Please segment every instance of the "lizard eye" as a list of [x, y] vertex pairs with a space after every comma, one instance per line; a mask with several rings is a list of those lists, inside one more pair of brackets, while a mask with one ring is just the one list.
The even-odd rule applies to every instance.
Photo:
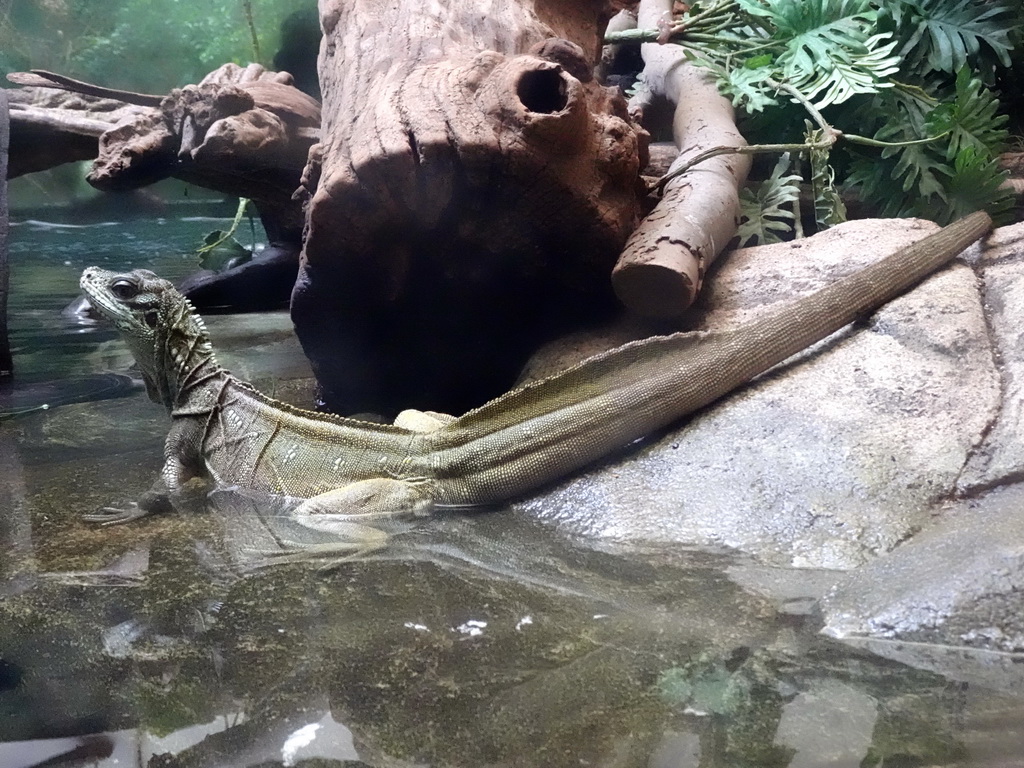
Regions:
[[124, 300], [128, 300], [133, 298], [139, 294], [139, 286], [134, 282], [125, 278], [121, 278], [112, 282], [110, 286], [110, 292], [119, 299]]

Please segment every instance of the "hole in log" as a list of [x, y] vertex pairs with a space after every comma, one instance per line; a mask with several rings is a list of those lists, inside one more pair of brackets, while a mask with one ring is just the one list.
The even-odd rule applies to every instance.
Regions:
[[550, 69], [525, 71], [518, 81], [517, 90], [517, 95], [521, 103], [531, 112], [548, 114], [558, 112], [566, 108], [568, 102], [566, 85], [560, 69]]

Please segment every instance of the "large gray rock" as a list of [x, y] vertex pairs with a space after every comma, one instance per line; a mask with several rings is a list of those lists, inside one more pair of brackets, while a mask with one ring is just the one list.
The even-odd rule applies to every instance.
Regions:
[[[930, 525], [942, 502], [953, 494], [1000, 411], [1001, 388], [977, 278], [971, 266], [960, 261], [880, 310], [865, 322], [843, 330], [658, 439], [606, 465], [562, 483], [520, 504], [533, 514], [579, 533], [625, 541], [683, 542], [734, 547], [777, 565], [846, 569], [867, 563]], [[691, 327], [712, 330], [750, 321], [929, 233], [935, 225], [905, 220], [851, 222], [804, 241], [736, 251], [709, 280], [709, 293], [692, 318]], [[576, 339], [536, 363], [530, 374], [539, 376], [603, 345]], [[611, 331], [609, 347], [623, 341], [629, 329]], [[967, 255], [977, 259], [976, 246]]]
[[[897, 550], [846, 576], [825, 600], [826, 633], [845, 640], [893, 641], [897, 643], [870, 648], [914, 664], [902, 657], [936, 646], [966, 646], [1012, 653], [1017, 660], [1024, 649], [1024, 489], [1024, 444], [1021, 427], [1024, 386], [1024, 348], [1019, 330], [1024, 322], [1024, 271], [1019, 246], [1024, 224], [998, 229], [989, 239], [977, 267], [989, 331], [990, 351], [998, 365], [1000, 392], [996, 413], [989, 411], [987, 397], [974, 406], [989, 413], [989, 420], [969, 456], [956, 486], [956, 501], [940, 508], [933, 522]], [[1024, 683], [1018, 666], [997, 656], [982, 663], [946, 653], [914, 665], [931, 667], [954, 679], [972, 680], [981, 674], [1019, 690]]]
[[[941, 520], [895, 551], [847, 575], [825, 600], [826, 633], [841, 639], [862, 636], [936, 644], [969, 646], [1015, 652], [1024, 652], [1024, 516], [1024, 485], [1019, 484], [991, 492], [980, 500], [963, 501], [946, 511]], [[1019, 688], [1022, 677], [1019, 669], [1014, 676]]]
[[987, 242], [985, 251], [978, 264], [989, 327], [992, 354], [998, 362], [1001, 376], [1001, 394], [999, 408], [985, 431], [985, 438], [971, 457], [958, 486], [961, 492], [974, 493], [997, 486], [1011, 479], [1024, 477], [1024, 445], [1022, 425], [1024, 402], [1024, 336], [1020, 333], [1024, 323], [1024, 262], [1021, 258], [1021, 238], [1024, 233], [1024, 223], [997, 230]]

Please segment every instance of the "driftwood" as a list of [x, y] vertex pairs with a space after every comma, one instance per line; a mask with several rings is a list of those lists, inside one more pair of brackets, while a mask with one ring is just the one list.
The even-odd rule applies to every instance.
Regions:
[[325, 0], [319, 5], [325, 38], [320, 61], [324, 137], [305, 174], [311, 197], [303, 263], [291, 306], [295, 326], [331, 409], [392, 411], [406, 405], [459, 412], [509, 387], [528, 352], [547, 336], [614, 307], [607, 274], [639, 217], [645, 133], [629, 119], [621, 96], [600, 86], [591, 76], [610, 8], [601, 0], [517, 0], [482, 8], [476, 0], [441, 0], [434, 2], [357, 3]]
[[100, 140], [99, 154], [87, 179], [96, 187], [107, 191], [135, 188], [169, 176], [252, 200], [263, 219], [271, 239], [299, 241], [303, 224], [301, 206], [292, 199], [310, 146], [317, 140], [320, 120], [318, 103], [290, 85], [290, 74], [268, 72], [256, 64], [243, 68], [229, 63], [212, 73], [197, 84], [174, 90], [155, 108], [105, 133]]
[[10, 81], [34, 87], [12, 92], [17, 100], [13, 108], [15, 156], [24, 159], [11, 176], [79, 159], [95, 159], [88, 179], [95, 187], [109, 191], [133, 189], [172, 176], [206, 188], [253, 199], [273, 242], [290, 240], [296, 248], [301, 239], [303, 216], [300, 203], [292, 199], [310, 146], [319, 138], [319, 104], [290, 85], [290, 74], [270, 72], [255, 64], [244, 68], [228, 63], [197, 83], [162, 96], [109, 89], [43, 71], [10, 74]]
[[201, 83], [176, 90], [165, 96], [110, 89], [41, 70], [7, 75], [10, 81], [30, 87], [12, 93], [18, 101], [15, 114], [14, 155], [20, 162], [11, 175], [44, 169], [75, 160], [95, 160], [88, 181], [107, 192], [133, 189], [172, 176], [197, 185], [252, 200], [270, 240], [269, 247], [246, 266], [222, 273], [198, 273], [181, 288], [203, 311], [271, 309], [286, 304], [297, 274], [304, 219], [301, 201], [294, 198], [310, 146], [319, 138], [319, 103], [292, 86], [290, 74], [270, 72], [255, 64], [244, 68], [229, 63], [207, 76]]
[[[604, 82], [610, 73], [616, 60], [622, 51], [622, 44], [609, 44], [603, 46], [600, 58], [595, 69], [595, 76]], [[637, 19], [635, 9], [624, 8], [610, 19], [606, 28], [606, 35], [633, 29], [637, 26]]]
[[[666, 184], [662, 200], [632, 234], [615, 268], [612, 278], [616, 293], [626, 306], [642, 314], [657, 317], [676, 317], [692, 304], [702, 283], [706, 269], [734, 235], [739, 213], [738, 189], [744, 184], [751, 165], [749, 155], [722, 155], [703, 162]], [[680, 152], [672, 170], [686, 163], [702, 151], [715, 146], [742, 146], [746, 143], [735, 126], [731, 104], [719, 94], [711, 77], [703, 70], [686, 62], [681, 47], [651, 43], [641, 46], [645, 66], [641, 77], [649, 95], [664, 97], [676, 105], [673, 121], [673, 138]], [[672, 6], [672, 0], [642, 0], [638, 13], [638, 27], [655, 28]]]
[[8, 74], [7, 79], [14, 83], [25, 86], [51, 88], [59, 88], [63, 90], [105, 99], [113, 99], [140, 106], [159, 106], [163, 99], [162, 95], [145, 94], [100, 86], [44, 70], [31, 70], [27, 72], [17, 72]]
[[5, 91], [10, 103], [10, 157], [7, 178], [14, 178], [28, 173], [46, 170], [65, 163], [93, 159], [97, 156], [99, 136], [120, 123], [132, 119], [145, 109], [120, 100], [90, 96], [54, 89], [51, 84], [44, 87], [30, 87]]

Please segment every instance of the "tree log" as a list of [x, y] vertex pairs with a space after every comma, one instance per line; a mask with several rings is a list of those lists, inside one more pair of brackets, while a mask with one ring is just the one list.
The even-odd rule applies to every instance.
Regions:
[[[707, 268], [735, 234], [739, 213], [739, 189], [745, 182], [751, 163], [749, 155], [715, 156], [667, 183], [662, 199], [631, 236], [615, 268], [612, 278], [616, 293], [626, 306], [648, 317], [677, 317], [692, 304], [701, 286]], [[684, 164], [702, 151], [718, 145], [741, 146], [747, 144], [735, 126], [731, 103], [719, 94], [712, 77], [705, 71], [686, 62], [682, 47], [652, 43], [641, 46], [645, 65], [641, 78], [652, 95], [665, 97], [676, 105], [673, 121], [673, 137], [680, 154], [672, 169]], [[652, 30], [671, 8], [672, 0], [641, 0], [638, 27]]]
[[604, 0], [520, 0], [482, 5], [476, 0], [373, 2], [366, 0], [321, 0], [321, 25], [325, 34], [319, 65], [324, 102], [322, 144], [312, 153], [304, 176], [311, 197], [303, 262], [291, 305], [295, 326], [331, 410], [392, 412], [404, 406], [459, 412], [507, 389], [529, 350], [549, 335], [613, 307], [608, 272], [638, 219], [646, 134], [628, 118], [622, 98], [591, 78], [604, 25], [611, 12]]
[[[95, 159], [98, 152], [98, 139], [106, 131], [146, 110], [117, 100], [55, 90], [53, 86], [5, 90], [10, 103], [10, 160], [7, 170], [7, 178], [45, 170], [70, 162]], [[16, 79], [17, 73], [12, 73], [7, 79]]]
[[173, 90], [158, 106], [105, 132], [100, 140], [99, 153], [87, 180], [104, 191], [131, 189], [171, 176], [208, 188], [251, 199], [258, 210], [272, 240], [299, 243], [304, 222], [300, 204], [293, 199], [310, 146], [319, 138], [320, 107], [313, 99], [290, 85], [291, 77], [286, 73], [273, 73], [254, 63], [244, 68], [230, 63], [209, 74], [199, 84]]

